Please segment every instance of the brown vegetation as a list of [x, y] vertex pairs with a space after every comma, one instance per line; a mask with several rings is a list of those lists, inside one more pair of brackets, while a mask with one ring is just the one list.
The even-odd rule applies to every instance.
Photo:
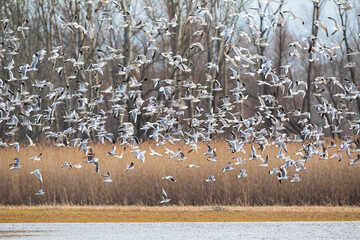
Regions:
[[92, 207], [66, 206], [39, 206], [35, 207], [0, 207], [0, 222], [170, 222], [220, 222], [225, 221], [229, 222], [270, 221], [360, 221], [360, 207], [321, 207], [317, 206], [295, 207], [283, 207], [279, 206], [267, 207], [235, 207], [225, 206], [221, 207], [215, 206], [190, 207], [168, 206], [161, 207], [121, 206], [109, 206], [105, 207], [101, 206]]
[[[207, 161], [203, 154], [206, 150], [206, 144], [198, 144], [201, 148], [198, 153], [194, 151], [186, 154], [187, 160], [179, 162], [166, 156], [162, 157], [150, 156], [147, 151], [145, 163], [140, 163], [127, 148], [123, 159], [105, 156], [113, 145], [105, 144], [96, 144], [93, 148], [96, 157], [100, 158], [100, 174], [95, 173], [93, 164], [85, 163], [84, 154], [75, 148], [62, 148], [46, 145], [22, 148], [18, 154], [14, 149], [1, 149], [0, 184], [1, 191], [0, 204], [7, 205], [51, 205], [55, 204], [76, 205], [99, 205], [103, 204], [128, 205], [159, 205], [161, 198], [161, 188], [165, 189], [170, 199], [170, 204], [183, 205], [239, 205], [243, 206], [276, 205], [359, 205], [360, 189], [360, 176], [359, 165], [349, 166], [347, 157], [343, 154], [343, 160], [339, 163], [334, 159], [321, 160], [317, 157], [310, 158], [305, 165], [307, 170], [299, 172], [301, 181], [297, 183], [291, 183], [290, 180], [295, 171], [294, 167], [290, 167], [288, 172], [289, 178], [280, 184], [276, 177], [269, 175], [268, 171], [283, 164], [285, 162], [275, 157], [278, 153], [275, 147], [268, 147], [262, 155], [270, 154], [269, 167], [259, 167], [260, 160], [247, 161], [244, 165], [234, 166], [235, 170], [231, 172], [222, 173], [222, 169], [230, 161], [235, 162], [231, 157], [238, 156], [249, 159], [250, 145], [245, 147], [247, 154], [239, 153], [231, 154], [227, 148], [226, 143], [211, 143], [212, 147], [217, 147], [218, 162], [214, 163]], [[16, 156], [21, 159], [22, 169], [10, 171], [8, 166]], [[65, 161], [69, 161], [73, 164], [80, 163], [84, 166], [80, 169], [60, 168]], [[40, 182], [30, 172], [37, 168], [41, 169], [44, 181]], [[103, 183], [103, 179], [100, 175], [105, 173], [111, 171], [113, 183]], [[146, 150], [150, 144], [157, 152], [164, 153], [163, 147], [158, 147], [146, 142], [139, 147]], [[295, 153], [301, 148], [301, 144], [288, 144], [289, 153]], [[238, 180], [237, 176], [244, 167], [249, 176]], [[136, 169], [125, 171], [125, 163], [130, 164], [133, 160]], [[27, 159], [38, 154], [43, 153], [40, 161], [36, 162]], [[176, 183], [160, 178], [171, 174], [177, 181]], [[205, 182], [206, 177], [213, 174], [216, 178], [216, 182]], [[179, 146], [185, 151], [185, 145], [177, 144], [168, 148], [176, 151]], [[47, 193], [42, 196], [33, 195], [41, 188]], [[198, 164], [199, 168], [184, 168], [189, 164]], [[329, 157], [337, 150], [329, 148]], [[121, 153], [121, 147], [118, 143], [116, 153]], [[300, 156], [288, 154], [295, 160]]]

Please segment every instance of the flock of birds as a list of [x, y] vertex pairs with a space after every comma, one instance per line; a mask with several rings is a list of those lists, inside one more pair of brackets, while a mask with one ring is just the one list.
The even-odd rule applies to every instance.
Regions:
[[[198, 151], [198, 142], [208, 142], [208, 148], [204, 154], [210, 164], [218, 160], [217, 150], [212, 144], [213, 136], [231, 132], [231, 138], [225, 140], [234, 156], [222, 170], [223, 174], [234, 170], [233, 165], [243, 165], [246, 161], [258, 160], [261, 167], [268, 167], [268, 163], [273, 156], [261, 156], [267, 147], [278, 148], [278, 155], [274, 156], [284, 163], [268, 172], [281, 182], [290, 178], [287, 173], [289, 168], [295, 168], [296, 172], [304, 171], [308, 160], [315, 157], [322, 159], [336, 158], [339, 162], [343, 159], [342, 152], [346, 154], [350, 165], [360, 164], [359, 155], [352, 154], [360, 151], [360, 141], [353, 137], [360, 133], [360, 119], [357, 112], [352, 112], [351, 107], [360, 96], [360, 92], [354, 82], [341, 80], [336, 77], [318, 77], [311, 82], [318, 89], [324, 89], [324, 85], [335, 85], [338, 90], [333, 97], [343, 103], [336, 109], [327, 99], [325, 91], [311, 92], [321, 100], [312, 106], [322, 120], [321, 124], [311, 123], [311, 113], [298, 110], [288, 111], [278, 103], [277, 97], [303, 99], [309, 87], [305, 81], [289, 79], [290, 64], [282, 66], [283, 73], [276, 72], [269, 58], [255, 54], [249, 49], [232, 42], [232, 37], [235, 33], [256, 46], [265, 47], [269, 45], [260, 33], [257, 19], [264, 16], [266, 27], [274, 30], [284, 25], [286, 19], [304, 24], [304, 20], [290, 11], [281, 11], [276, 15], [264, 13], [262, 8], [251, 8], [245, 13], [237, 13], [235, 8], [231, 8], [233, 16], [237, 15], [247, 20], [251, 34], [236, 29], [233, 24], [227, 26], [216, 22], [219, 36], [210, 36], [211, 41], [220, 41], [225, 47], [224, 57], [228, 68], [233, 74], [229, 77], [236, 87], [229, 90], [230, 95], [219, 96], [220, 104], [214, 108], [204, 109], [200, 106], [214, 98], [214, 93], [220, 94], [224, 91], [218, 79], [219, 67], [215, 62], [208, 62], [204, 67], [206, 79], [201, 79], [196, 83], [188, 79], [181, 81], [182, 94], [178, 99], [174, 96], [179, 89], [174, 79], [163, 79], [155, 78], [150, 81], [138, 80], [138, 74], [144, 66], [154, 61], [153, 56], [137, 55], [128, 66], [119, 65], [118, 75], [126, 80], [113, 86], [105, 81], [91, 87], [97, 90], [98, 96], [89, 100], [86, 94], [91, 90], [88, 82], [79, 81], [75, 89], [65, 86], [54, 87], [51, 82], [30, 77], [41, 67], [43, 61], [51, 61], [55, 73], [61, 75], [65, 67], [75, 70], [75, 74], [66, 76], [69, 80], [77, 80], [77, 72], [84, 71], [101, 78], [109, 61], [119, 61], [124, 57], [119, 49], [106, 45], [106, 50], [98, 50], [98, 60], [86, 66], [81, 53], [91, 46], [82, 46], [78, 60], [59, 54], [66, 46], [53, 46], [49, 54], [43, 49], [35, 52], [30, 63], [15, 63], [13, 58], [20, 50], [19, 39], [27, 37], [30, 26], [28, 20], [13, 30], [8, 19], [0, 19], [0, 24], [4, 38], [0, 45], [0, 60], [7, 63], [0, 68], [8, 73], [8, 79], [0, 79], [0, 123], [5, 131], [0, 135], [5, 139], [15, 139], [19, 128], [31, 133], [34, 125], [40, 127], [43, 135], [52, 140], [60, 147], [71, 146], [84, 151], [86, 162], [94, 165], [96, 173], [100, 173], [99, 161], [90, 145], [90, 133], [95, 133], [101, 143], [108, 141], [115, 144], [106, 156], [122, 159], [127, 147], [141, 163], [150, 155], [175, 159], [179, 162], [191, 159], [191, 151]], [[114, 13], [127, 19], [123, 25], [111, 27], [140, 29], [146, 34], [150, 53], [156, 53], [171, 69], [185, 73], [193, 71], [186, 56], [176, 55], [170, 50], [161, 52], [161, 46], [157, 45], [159, 35], [170, 36], [178, 23], [177, 15], [170, 19], [160, 18], [153, 23], [135, 17], [131, 4], [125, 11], [118, 1], [107, 2], [109, 8], [115, 9]], [[324, 43], [321, 38], [309, 35], [298, 42], [289, 43], [288, 51], [291, 58], [307, 58], [309, 54], [309, 61], [317, 61], [320, 57], [331, 61], [336, 58], [336, 52], [342, 43]], [[247, 100], [247, 89], [241, 78], [242, 73], [260, 79], [257, 84], [280, 90], [280, 96], [259, 95], [255, 115], [244, 119], [238, 107]], [[60, 17], [60, 25], [64, 34], [84, 33], [85, 38], [94, 39], [94, 29], [82, 26], [76, 17], [73, 21]], [[345, 122], [350, 124], [350, 135], [343, 138], [337, 152], [329, 157], [327, 149], [338, 147], [333, 141], [328, 147], [323, 139], [325, 129], [331, 128], [333, 133], [342, 133]], [[186, 24], [204, 26], [213, 21], [212, 13], [204, 4], [200, 4], [194, 13], [186, 19]], [[156, 120], [141, 125], [142, 137], [156, 142], [156, 148], [141, 149], [141, 141], [134, 135], [139, 115]], [[108, 117], [120, 119], [121, 115], [129, 116], [130, 121], [122, 123], [118, 130], [118, 138], [105, 128]], [[302, 127], [301, 134], [289, 136], [284, 127], [290, 116], [298, 119], [298, 125]], [[207, 51], [202, 43], [203, 29], [192, 33], [201, 40], [190, 44], [190, 50]], [[287, 150], [287, 143], [302, 143], [302, 149], [295, 154], [300, 158], [294, 161]], [[53, 131], [56, 112], [60, 113], [68, 128], [59, 132]], [[148, 84], [158, 91], [158, 95], [143, 99], [142, 86]], [[176, 146], [182, 140], [190, 149], [186, 152], [177, 147], [177, 151], [169, 150], [168, 144]], [[2, 147], [12, 147], [20, 152], [20, 142], [0, 141]], [[334, 18], [329, 17], [334, 23], [332, 36], [345, 29]], [[352, 7], [349, 1], [337, 1], [343, 11], [351, 11]], [[10, 165], [10, 170], [18, 170], [23, 167], [18, 157]], [[192, 118], [182, 118], [190, 103], [194, 104]], [[112, 18], [111, 11], [103, 10], [101, 20], [109, 22]], [[74, 165], [70, 162], [64, 162], [60, 168], [82, 168], [81, 164]], [[112, 183], [111, 171], [102, 174], [104, 183]], [[316, 25], [321, 27], [329, 39], [328, 27], [322, 22], [315, 21]], [[31, 172], [39, 181], [43, 181], [41, 170], [37, 169]], [[170, 201], [165, 190], [162, 188], [162, 204]], [[301, 176], [297, 173], [292, 176], [291, 183], [299, 182]], [[69, 99], [76, 99], [76, 108], [69, 109]], [[248, 177], [246, 169], [241, 169], [238, 178]], [[136, 163], [132, 162], [123, 170], [130, 171], [134, 169]], [[121, 154], [117, 152], [116, 143], [125, 148]], [[165, 176], [161, 179], [176, 182], [173, 176]], [[209, 182], [217, 181], [212, 174], [204, 181]], [[42, 153], [29, 159], [35, 161], [40, 161]], [[36, 144], [27, 134], [30, 148]], [[251, 153], [246, 153], [244, 147], [251, 144]], [[220, 4], [235, 4], [235, 0], [224, 1]], [[349, 68], [355, 67], [355, 63], [350, 62], [344, 67]], [[44, 195], [45, 191], [41, 188], [35, 195]], [[109, 111], [102, 108], [105, 102], [110, 106]], [[196, 164], [188, 164], [186, 168], [198, 168]], [[276, 0], [267, 0], [268, 3], [278, 4]], [[151, 7], [146, 6], [145, 11], [154, 11]], [[44, 97], [48, 100], [45, 107], [42, 101]], [[164, 154], [159, 153], [160, 147], [166, 150]], [[65, 107], [65, 111], [60, 111], [60, 106]], [[352, 52], [353, 56], [360, 52]], [[183, 126], [187, 123], [187, 131]]]

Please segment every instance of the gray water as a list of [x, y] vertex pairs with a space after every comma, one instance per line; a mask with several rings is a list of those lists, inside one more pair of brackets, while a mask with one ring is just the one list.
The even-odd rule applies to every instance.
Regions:
[[217, 239], [293, 239], [360, 239], [360, 222], [255, 222], [225, 223], [219, 222], [171, 223], [13, 223], [0, 223], [0, 238], [19, 239], [67, 239], [105, 239], [109, 240], [116, 239], [153, 239], [182, 240], [191, 239], [191, 240], [204, 239], [208, 240]]

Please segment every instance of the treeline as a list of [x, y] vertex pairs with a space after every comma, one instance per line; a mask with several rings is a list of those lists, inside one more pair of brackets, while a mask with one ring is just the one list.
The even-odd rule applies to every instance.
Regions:
[[[0, 0], [0, 63], [0, 80], [8, 81], [9, 89], [15, 94], [22, 86], [30, 93], [41, 97], [41, 110], [45, 112], [50, 101], [48, 88], [39, 88], [35, 82], [45, 80], [71, 96], [80, 88], [80, 83], [88, 83], [87, 91], [83, 93], [90, 103], [96, 101], [110, 85], [114, 89], [123, 82], [127, 86], [135, 79], [142, 83], [135, 95], [140, 94], [143, 101], [154, 95], [159, 101], [164, 97], [154, 85], [154, 79], [164, 80], [169, 79], [174, 82], [175, 91], [171, 98], [181, 104], [187, 90], [183, 87], [188, 81], [209, 86], [209, 92], [213, 99], [203, 100], [199, 103], [190, 103], [179, 118], [186, 119], [193, 117], [196, 108], [217, 112], [217, 106], [223, 102], [219, 97], [229, 96], [234, 100], [233, 90], [237, 85], [237, 79], [246, 86], [243, 98], [247, 99], [234, 106], [233, 112], [238, 112], [244, 119], [258, 113], [254, 105], [259, 105], [259, 95], [274, 95], [286, 112], [299, 109], [303, 112], [311, 112], [311, 123], [323, 125], [326, 117], [318, 115], [314, 106], [322, 101], [320, 95], [336, 108], [343, 108], [350, 112], [342, 123], [342, 131], [334, 132], [333, 125], [324, 130], [325, 134], [333, 137], [348, 134], [349, 124], [359, 114], [360, 104], [358, 98], [348, 101], [339, 100], [333, 96], [342, 91], [336, 84], [326, 84], [320, 89], [314, 83], [315, 79], [322, 78], [329, 83], [333, 77], [343, 86], [349, 83], [357, 84], [359, 59], [357, 53], [360, 49], [359, 40], [359, 18], [356, 13], [359, 9], [355, 2], [352, 9], [347, 9], [336, 1], [320, 1], [312, 3], [312, 12], [303, 17], [304, 25], [300, 19], [292, 19], [288, 4], [246, 0], [232, 1], [137, 0], [107, 1], [60, 1], [48, 0], [12, 1]], [[253, 64], [235, 61], [233, 46], [237, 46], [245, 56], [263, 56], [271, 62], [271, 67], [284, 83], [285, 89], [258, 84], [268, 80], [259, 71], [265, 62], [258, 60]], [[134, 107], [134, 101], [123, 99], [117, 103], [121, 112], [106, 120], [106, 129], [116, 135], [123, 122], [132, 121], [130, 112]], [[63, 119], [65, 112], [77, 108], [82, 103], [75, 97], [63, 100], [66, 104], [56, 108], [51, 128], [55, 132], [60, 132], [72, 126]], [[21, 80], [23, 66], [32, 62], [34, 54], [43, 49], [47, 51], [36, 71], [28, 73], [28, 79]], [[290, 88], [290, 83], [306, 82], [307, 86], [304, 97], [302, 92], [290, 100], [284, 97]], [[15, 140], [23, 140], [26, 132], [32, 138], [41, 140], [43, 127], [34, 125], [31, 132], [21, 127]], [[141, 129], [145, 122], [153, 122], [157, 115], [149, 116], [140, 114], [135, 124], [137, 137], [146, 137]], [[300, 133], [303, 129], [298, 123], [299, 118], [290, 117], [284, 125], [288, 133]], [[337, 16], [332, 16], [342, 28], [332, 35], [333, 22], [329, 20], [325, 9], [337, 8]], [[107, 100], [86, 110], [92, 111], [113, 111], [113, 105]], [[0, 128], [3, 140], [14, 137], [3, 119]], [[318, 51], [313, 54], [305, 47], [308, 36]], [[318, 21], [326, 21], [329, 33], [324, 33]], [[13, 77], [6, 67], [14, 60]], [[91, 67], [103, 61], [104, 65], [97, 69]], [[220, 90], [216, 90], [214, 79], [220, 84]], [[184, 65], [177, 66], [177, 59], [182, 59]], [[165, 108], [174, 103], [165, 100]], [[75, 61], [83, 61], [82, 65], [74, 66]], [[173, 65], [169, 59], [167, 53], [173, 57]], [[191, 94], [195, 96], [199, 93], [194, 90]], [[211, 63], [219, 69], [211, 68]], [[270, 126], [270, 121], [263, 124]], [[238, 73], [236, 77], [232, 69]], [[90, 136], [95, 138], [95, 132]]]

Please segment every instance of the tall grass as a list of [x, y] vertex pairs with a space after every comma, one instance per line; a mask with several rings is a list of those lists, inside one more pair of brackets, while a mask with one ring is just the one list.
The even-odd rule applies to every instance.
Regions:
[[[222, 142], [210, 143], [217, 148], [218, 162], [214, 163], [207, 161], [203, 153], [206, 151], [206, 144], [201, 144], [198, 152], [184, 153], [188, 159], [182, 162], [178, 162], [174, 159], [169, 159], [169, 154], [163, 157], [149, 156], [148, 145], [159, 152], [164, 153], [163, 147], [156, 147], [153, 143], [145, 142], [139, 147], [147, 151], [145, 164], [134, 157], [129, 148], [125, 151], [124, 158], [105, 157], [107, 153], [113, 146], [109, 144], [94, 144], [93, 149], [96, 157], [100, 158], [100, 175], [95, 172], [93, 164], [85, 163], [84, 153], [75, 148], [57, 147], [44, 144], [40, 146], [21, 148], [19, 153], [10, 148], [1, 149], [0, 164], [0, 204], [9, 205], [65, 204], [78, 205], [98, 205], [102, 204], [137, 205], [159, 205], [161, 198], [161, 188], [165, 189], [170, 199], [170, 204], [185, 205], [210, 205], [214, 204], [233, 205], [359, 205], [360, 193], [360, 165], [349, 166], [347, 157], [343, 153], [343, 160], [339, 163], [334, 159], [321, 160], [317, 157], [310, 158], [306, 165], [307, 170], [299, 172], [301, 181], [297, 183], [291, 183], [289, 178], [280, 184], [276, 177], [269, 175], [268, 171], [283, 164], [285, 161], [274, 157], [278, 154], [277, 147], [268, 147], [262, 155], [270, 154], [269, 167], [260, 167], [260, 160], [247, 161], [244, 165], [232, 166], [236, 169], [230, 172], [222, 173], [222, 169], [230, 161], [235, 162], [230, 158], [237, 156], [249, 159], [250, 145], [245, 147], [247, 153], [238, 153], [232, 154], [227, 148], [227, 144]], [[288, 144], [289, 156], [296, 161], [300, 157], [293, 154], [301, 148], [301, 144]], [[9, 171], [9, 165], [15, 157], [21, 158], [22, 169]], [[60, 168], [65, 161], [69, 161], [73, 164], [81, 163], [83, 167], [79, 169]], [[40, 182], [30, 172], [37, 168], [41, 169], [44, 181]], [[103, 183], [103, 177], [99, 176], [104, 173], [111, 171], [113, 183]], [[180, 147], [185, 152], [189, 148], [181, 143], [173, 146], [166, 146], [175, 151]], [[135, 162], [135, 168], [130, 171], [124, 171], [125, 163]], [[247, 177], [238, 180], [237, 176], [244, 167], [248, 173]], [[176, 179], [176, 183], [161, 179], [161, 176], [172, 175]], [[27, 159], [38, 154], [43, 153], [40, 161], [36, 162]], [[204, 182], [209, 175], [215, 175], [216, 182]], [[47, 193], [42, 196], [33, 195], [41, 188]], [[290, 167], [288, 173], [290, 179], [295, 172], [294, 167]], [[200, 168], [184, 168], [189, 164], [198, 164]], [[117, 153], [121, 153], [122, 149], [117, 143]], [[329, 149], [330, 157], [337, 149]]]

